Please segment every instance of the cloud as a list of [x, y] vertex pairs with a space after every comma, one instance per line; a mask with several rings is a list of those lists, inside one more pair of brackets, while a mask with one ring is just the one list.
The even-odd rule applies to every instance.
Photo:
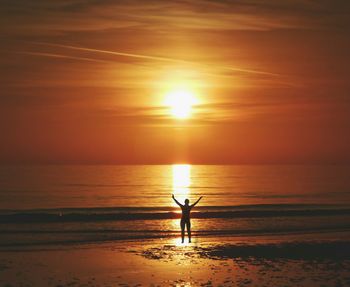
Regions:
[[5, 35], [9, 36], [14, 34], [29, 35], [36, 35], [40, 34], [49, 36], [81, 31], [101, 31], [111, 29], [122, 29], [129, 28], [135, 31], [152, 31], [158, 33], [179, 30], [210, 30], [214, 31], [227, 30], [241, 30], [266, 31], [280, 29], [340, 29], [345, 26], [349, 26], [350, 5], [348, 1], [279, 1], [275, 0], [263, 1], [210, 1], [206, 0], [178, 1], [111, 1], [107, 0], [93, 1], [68, 0], [64, 1], [2, 1], [2, 8], [0, 14], [0, 31]]

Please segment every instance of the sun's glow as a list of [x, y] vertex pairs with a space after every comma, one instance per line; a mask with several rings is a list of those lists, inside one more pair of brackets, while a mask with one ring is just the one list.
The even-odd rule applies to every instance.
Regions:
[[178, 119], [186, 119], [190, 117], [192, 113], [193, 107], [196, 103], [196, 98], [194, 94], [190, 91], [185, 89], [177, 89], [179, 90], [174, 90], [167, 93], [165, 102], [166, 104], [170, 109], [172, 116]]
[[172, 166], [173, 188], [173, 193], [178, 200], [179, 200], [182, 204], [187, 197], [188, 199], [189, 191], [190, 193], [191, 177], [191, 165], [187, 164], [176, 164]]

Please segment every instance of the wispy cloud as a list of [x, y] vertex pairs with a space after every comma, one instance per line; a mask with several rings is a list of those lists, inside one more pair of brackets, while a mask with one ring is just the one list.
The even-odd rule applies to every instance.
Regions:
[[234, 30], [266, 31], [280, 29], [340, 29], [345, 26], [349, 26], [350, 5], [348, 1], [309, 1], [305, 0], [297, 1], [288, 0], [284, 1], [269, 0], [265, 1], [250, 0], [246, 1], [211, 1], [207, 0], [169, 1], [152, 0], [148, 1], [111, 1], [107, 0], [93, 1], [68, 0], [62, 1], [50, 1], [39, 0], [35, 1], [2, 1], [1, 20], [0, 30], [8, 36], [15, 32], [30, 35], [41, 33], [50, 35], [54, 34], [58, 35], [72, 32], [103, 31], [109, 29], [124, 29], [129, 27], [134, 30], [145, 31], [150, 30], [154, 31], [195, 30], [207, 31]]
[[[37, 42], [33, 43], [39, 45], [51, 46], [68, 49], [75, 50], [91, 52], [95, 53], [112, 55], [124, 57], [137, 58], [135, 59], [149, 60], [165, 62], [184, 64], [198, 65], [207, 68], [208, 65], [197, 62], [183, 60], [179, 59], [163, 57], [148, 55], [129, 53], [122, 52], [97, 49], [84, 47], [75, 46], [69, 45], [65, 45], [53, 43]], [[243, 73], [264, 75], [269, 76], [279, 76], [278, 74], [265, 71], [256, 70], [227, 66], [216, 66], [216, 69], [228, 70], [230, 71]], [[86, 60], [90, 59], [93, 60], [93, 58], [80, 58]], [[45, 53], [39, 53], [37, 54], [47, 55], [49, 55]], [[71, 57], [75, 58], [79, 59], [79, 57]], [[95, 59], [96, 61], [100, 60]]]

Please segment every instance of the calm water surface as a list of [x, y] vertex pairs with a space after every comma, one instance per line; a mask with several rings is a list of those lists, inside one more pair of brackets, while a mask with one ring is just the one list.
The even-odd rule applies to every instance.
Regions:
[[173, 192], [181, 200], [187, 197], [191, 200], [195, 200], [199, 195], [204, 195], [205, 199], [201, 202], [201, 206], [231, 206], [238, 205], [296, 203], [322, 204], [350, 204], [350, 166], [290, 166], [263, 165], [252, 166], [248, 165], [230, 166], [172, 165], [150, 166], [52, 166], [0, 167], [0, 209], [37, 209], [75, 207], [164, 207], [173, 205], [170, 197]]

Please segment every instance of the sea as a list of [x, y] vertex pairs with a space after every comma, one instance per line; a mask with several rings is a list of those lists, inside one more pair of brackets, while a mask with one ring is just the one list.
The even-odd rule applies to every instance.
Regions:
[[139, 241], [150, 239], [178, 238], [180, 234], [179, 219], [181, 215], [180, 209], [172, 199], [172, 194], [181, 202], [188, 198], [192, 204], [202, 195], [201, 201], [192, 210], [192, 233], [195, 238], [272, 235], [328, 233], [346, 232], [350, 230], [350, 166], [344, 165], [203, 165], [175, 164], [171, 165], [72, 165], [0, 166], [0, 249], [26, 247], [59, 246], [63, 245], [108, 242], [123, 240]]

